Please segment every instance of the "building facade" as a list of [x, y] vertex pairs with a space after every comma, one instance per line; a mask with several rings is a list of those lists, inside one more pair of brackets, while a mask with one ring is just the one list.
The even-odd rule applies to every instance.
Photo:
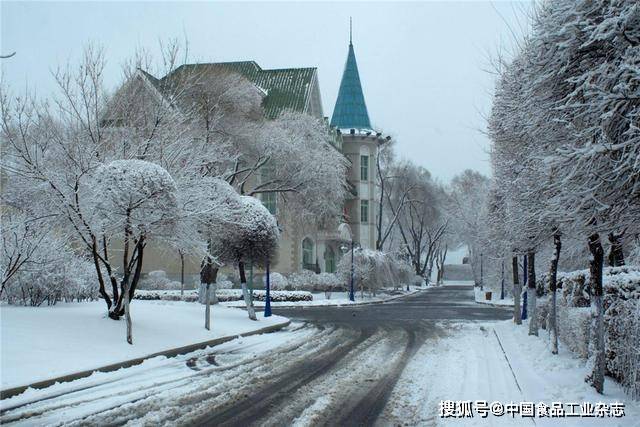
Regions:
[[[376, 156], [379, 145], [386, 143], [389, 139], [373, 129], [370, 123], [359, 74], [353, 45], [350, 40], [346, 63], [337, 99], [331, 120], [324, 116], [321, 100], [317, 68], [262, 69], [255, 61], [248, 61], [184, 65], [160, 80], [142, 70], [137, 77], [141, 84], [162, 96], [162, 81], [171, 78], [175, 79], [183, 73], [194, 72], [205, 76], [204, 82], [212, 82], [223, 73], [237, 73], [252, 83], [262, 98], [263, 113], [267, 119], [277, 118], [286, 109], [311, 115], [326, 122], [334, 147], [348, 159], [350, 166], [345, 179], [350, 190], [344, 208], [343, 221], [348, 223], [352, 231], [354, 243], [365, 248], [375, 248], [376, 232], [375, 226], [379, 205], [379, 196], [376, 181]], [[267, 209], [278, 218], [281, 231], [277, 259], [271, 270], [286, 274], [306, 270], [317, 272], [335, 272], [344, 246], [336, 229], [326, 229], [315, 223], [293, 224], [287, 221], [286, 206], [275, 193], [263, 193], [258, 196]], [[164, 270], [169, 276], [178, 277], [184, 263], [185, 275], [198, 277], [201, 260], [181, 258], [179, 254], [160, 247], [149, 247], [146, 252], [145, 271]], [[267, 168], [256, 179], [268, 172]]]

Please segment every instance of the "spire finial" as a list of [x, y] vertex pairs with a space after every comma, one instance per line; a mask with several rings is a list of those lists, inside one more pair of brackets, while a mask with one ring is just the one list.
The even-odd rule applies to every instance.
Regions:
[[352, 17], [350, 17], [350, 46], [352, 43]]

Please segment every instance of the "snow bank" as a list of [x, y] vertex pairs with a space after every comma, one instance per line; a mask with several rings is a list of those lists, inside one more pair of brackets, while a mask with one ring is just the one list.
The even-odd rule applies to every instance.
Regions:
[[[359, 292], [355, 292], [355, 301], [349, 301], [347, 292], [318, 292], [310, 293], [312, 300], [286, 301], [274, 301], [272, 295], [272, 306], [335, 306], [364, 304], [379, 303], [391, 300], [415, 293], [422, 289], [429, 289], [411, 286], [410, 291], [400, 290], [395, 290], [392, 288], [384, 289], [375, 296], [367, 294], [363, 295]], [[244, 301], [230, 301], [221, 303], [228, 307], [245, 307]], [[255, 301], [255, 307], [264, 307], [264, 298]]]
[[[193, 302], [198, 300], [198, 291], [186, 291], [181, 295], [180, 291], [172, 290], [142, 291], [138, 290], [133, 299], [150, 300], [179, 301]], [[286, 302], [309, 301], [313, 300], [313, 296], [310, 292], [300, 291], [270, 291], [270, 300], [273, 302]], [[238, 289], [217, 289], [216, 296], [219, 302], [240, 301], [244, 304], [242, 290]], [[253, 290], [252, 295], [254, 301], [266, 301], [266, 291], [260, 290]]]
[[[640, 269], [636, 266], [605, 268], [603, 273], [606, 368], [607, 374], [621, 382], [632, 396], [640, 397], [640, 354], [637, 350], [640, 346]], [[592, 317], [590, 305], [590, 290], [589, 285], [590, 275], [588, 270], [581, 270], [568, 273], [558, 273], [558, 300], [559, 339], [572, 351], [584, 359], [589, 357], [589, 347]], [[537, 304], [540, 326], [546, 328], [549, 299], [548, 275], [544, 275], [537, 283], [538, 293], [541, 297]]]
[[81, 371], [88, 370], [174, 348], [206, 341], [225, 336], [240, 334], [286, 321], [284, 317], [274, 316], [267, 318], [259, 317], [257, 322], [249, 320], [245, 312], [220, 306], [212, 306], [212, 331], [204, 330], [204, 310], [201, 305], [183, 302], [153, 301], [136, 301], [132, 302], [133, 346], [125, 342], [125, 322], [107, 318], [104, 302], [96, 302], [59, 304], [55, 306], [35, 308], [1, 305], [1, 388], [6, 389]]

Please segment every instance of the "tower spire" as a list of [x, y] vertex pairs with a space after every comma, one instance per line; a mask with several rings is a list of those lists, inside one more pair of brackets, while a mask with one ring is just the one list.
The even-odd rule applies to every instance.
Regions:
[[340, 129], [363, 129], [372, 130], [367, 110], [357, 65], [354, 49], [352, 42], [352, 18], [350, 17], [350, 36], [347, 59], [344, 70], [336, 102], [330, 124]]

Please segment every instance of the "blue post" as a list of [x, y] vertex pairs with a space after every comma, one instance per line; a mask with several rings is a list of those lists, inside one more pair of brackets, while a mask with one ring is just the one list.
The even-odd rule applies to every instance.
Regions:
[[272, 314], [270, 300], [270, 276], [269, 261], [267, 258], [266, 265], [266, 295], [265, 304], [264, 317], [270, 317]]
[[481, 263], [480, 264], [480, 286], [481, 292], [483, 289], [483, 253], [481, 253], [480, 256]]
[[505, 291], [504, 287], [505, 283], [504, 276], [504, 258], [502, 259], [501, 270], [501, 290], [500, 299], [503, 300], [505, 296]]
[[355, 301], [354, 288], [354, 243], [352, 239], [351, 244], [351, 274], [350, 283], [349, 300], [351, 301]]
[[525, 254], [524, 259], [523, 267], [524, 273], [523, 287], [524, 291], [523, 296], [522, 312], [521, 319], [526, 321], [527, 317], [527, 294], [528, 296], [527, 287], [527, 259]]

